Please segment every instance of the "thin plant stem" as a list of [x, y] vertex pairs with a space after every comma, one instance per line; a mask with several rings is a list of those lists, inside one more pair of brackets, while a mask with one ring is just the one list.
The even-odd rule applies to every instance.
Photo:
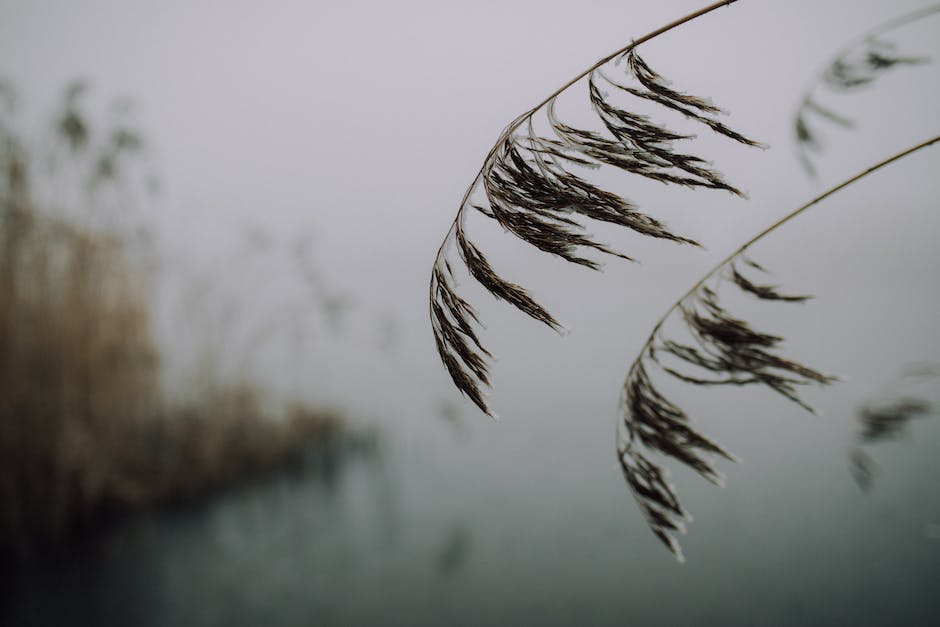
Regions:
[[486, 169], [487, 164], [506, 138], [513, 132], [530, 116], [534, 114], [554, 98], [592, 72], [613, 59], [628, 52], [637, 46], [719, 8], [732, 4], [739, 0], [721, 0], [682, 17], [639, 38], [634, 40], [629, 44], [601, 59], [553, 92], [535, 106], [520, 115], [502, 131], [498, 139], [487, 154], [480, 169], [462, 198], [458, 211], [439, 248], [435, 257], [435, 265], [440, 259], [448, 243], [456, 231], [462, 229], [464, 213], [469, 198]]
[[[465, 211], [470, 204], [471, 195], [492, 168], [498, 151], [519, 127], [527, 121], [531, 124], [531, 117], [567, 89], [613, 59], [630, 52], [637, 46], [690, 21], [721, 7], [732, 4], [738, 0], [720, 0], [688, 14], [645, 35], [603, 58], [555, 90], [548, 96], [533, 107], [517, 117], [502, 131], [497, 141], [488, 152], [478, 172], [464, 194], [457, 212], [436, 254], [429, 286], [429, 313], [433, 328], [435, 324], [435, 292], [440, 286], [436, 275], [446, 254], [447, 247], [453, 241], [465, 241], [464, 229]], [[557, 330], [562, 330], [561, 326], [555, 321], [535, 303], [526, 300], [539, 312], [536, 316]], [[711, 125], [713, 129], [745, 143], [754, 144], [742, 136], [733, 134], [722, 126]], [[485, 377], [485, 368], [475, 358], [473, 368], [478, 378], [482, 373]], [[492, 415], [478, 395], [474, 402], [486, 413]], [[694, 243], [683, 238], [671, 236], [672, 240]], [[528, 299], [524, 292], [514, 291], [512, 293]], [[464, 392], [468, 391], [455, 378], [455, 382]], [[605, 252], [612, 252], [600, 246], [594, 246]], [[664, 232], [655, 236], [672, 235]], [[441, 338], [437, 337], [440, 351]], [[737, 191], [732, 188], [725, 186], [730, 191]], [[516, 286], [512, 286], [516, 290], [521, 290]], [[469, 389], [477, 389], [471, 385]], [[477, 342], [479, 348], [485, 351]]]
[[[646, 459], [642, 450], [635, 452], [633, 447], [648, 448], [680, 461], [714, 483], [720, 484], [722, 476], [705, 456], [716, 455], [732, 461], [736, 458], [718, 444], [688, 426], [689, 417], [653, 387], [645, 370], [645, 362], [649, 358], [674, 377], [695, 384], [736, 384], [763, 383], [811, 412], [812, 408], [800, 400], [793, 386], [814, 381], [824, 384], [837, 379], [797, 363], [776, 356], [767, 350], [783, 339], [754, 331], [744, 322], [731, 318], [718, 305], [715, 292], [709, 291], [705, 284], [729, 265], [734, 269], [734, 261], [756, 242], [829, 197], [886, 166], [940, 141], [939, 134], [884, 159], [836, 185], [780, 218], [746, 241], [713, 267], [672, 304], [658, 320], [629, 369], [621, 391], [615, 428], [616, 453], [631, 492], [653, 532], [681, 562], [683, 557], [674, 532], [684, 532], [682, 520], [688, 517], [672, 487], [665, 479], [666, 469]], [[696, 349], [673, 345], [668, 339], [661, 345], [664, 351], [692, 364], [730, 375], [737, 371], [752, 372], [756, 378], [741, 379], [731, 376], [724, 380], [706, 380], [688, 376], [665, 366], [653, 355], [661, 347], [654, 344], [666, 320], [678, 310], [682, 310], [687, 326], [707, 353], [709, 341], [716, 349], [713, 362], [699, 356]], [[686, 299], [701, 298], [713, 319], [708, 321], [724, 326], [725, 336], [721, 333], [716, 334], [684, 310]], [[859, 453], [855, 464], [864, 474], [864, 460]], [[802, 297], [786, 298], [772, 293], [773, 300], [802, 300]], [[760, 291], [744, 286], [745, 290], [764, 298]], [[781, 369], [785, 375], [771, 374], [771, 369]], [[735, 356], [745, 356], [744, 360], [736, 363]], [[674, 430], [675, 437], [667, 437]]]
[[[640, 355], [631, 368], [631, 372], [653, 342], [657, 333], [668, 318], [681, 304], [684, 300], [696, 292], [702, 285], [719, 271], [729, 262], [742, 253], [752, 245], [778, 228], [834, 194], [875, 172], [905, 157], [940, 141], [940, 134], [895, 154], [879, 162], [856, 174], [822, 193], [784, 216], [752, 237], [717, 264], [669, 307], [662, 317], [658, 320], [641, 350]], [[618, 429], [620, 421], [618, 418]]]
[[[841, 46], [838, 50], [822, 68], [806, 82], [800, 96], [797, 118], [799, 120], [805, 110], [812, 108], [814, 92], [835, 63], [844, 58], [861, 45], [874, 40], [881, 35], [898, 29], [940, 12], [940, 3], [935, 3], [911, 12], [895, 17], [876, 26], [853, 38]], [[822, 111], [817, 108], [817, 114], [836, 120], [840, 124], [848, 126], [852, 124], [851, 120], [843, 118], [833, 111]], [[805, 145], [799, 157], [811, 176], [815, 176], [815, 167], [809, 160], [807, 147]], [[806, 140], [807, 145], [814, 142]], [[804, 140], [798, 139], [798, 145]]]
[[[829, 68], [833, 61], [841, 58], [849, 53], [860, 44], [877, 36], [897, 29], [936, 13], [940, 13], [940, 4], [934, 4], [906, 14], [899, 16], [881, 24], [857, 36], [843, 45], [824, 67]], [[809, 99], [814, 87], [827, 70], [823, 69], [814, 76], [807, 84], [802, 93], [801, 102], [805, 103]]]
[[832, 59], [837, 59], [848, 53], [857, 46], [867, 40], [917, 21], [940, 11], [940, 4], [933, 4], [915, 11], [896, 17], [873, 28], [858, 36], [844, 45]]

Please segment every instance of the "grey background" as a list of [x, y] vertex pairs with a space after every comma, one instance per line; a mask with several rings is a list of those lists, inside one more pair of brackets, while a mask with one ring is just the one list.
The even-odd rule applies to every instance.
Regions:
[[[700, 150], [751, 197], [640, 187], [614, 173], [606, 180], [681, 232], [707, 244], [704, 251], [648, 242], [599, 226], [594, 232], [640, 258], [641, 264], [609, 261], [605, 273], [591, 273], [527, 249], [476, 219], [470, 227], [508, 277], [524, 284], [573, 330], [563, 339], [466, 285], [489, 325], [484, 340], [498, 354], [491, 403], [502, 419], [494, 424], [459, 397], [436, 357], [427, 320], [427, 281], [433, 256], [466, 188], [503, 125], [596, 60], [637, 36], [700, 6], [700, 2], [267, 2], [29, 1], [0, 1], [0, 75], [19, 87], [27, 116], [38, 126], [66, 82], [86, 76], [96, 103], [121, 94], [132, 98], [164, 191], [147, 204], [170, 268], [161, 289], [186, 272], [212, 275], [250, 320], [278, 320], [281, 313], [306, 307], [287, 260], [245, 261], [245, 230], [262, 229], [279, 251], [310, 230], [317, 268], [351, 303], [342, 334], [315, 323], [300, 357], [290, 355], [290, 330], [279, 326], [263, 350], [249, 351], [231, 337], [220, 361], [234, 373], [249, 371], [277, 391], [340, 405], [356, 420], [386, 428], [390, 454], [376, 474], [358, 469], [342, 486], [341, 505], [304, 493], [220, 505], [219, 519], [194, 530], [216, 540], [226, 524], [232, 545], [186, 547], [180, 537], [157, 551], [151, 541], [132, 540], [124, 569], [145, 568], [152, 596], [104, 585], [103, 616], [122, 616], [113, 599], [125, 598], [152, 623], [330, 622], [615, 624], [927, 623], [937, 604], [929, 597], [940, 568], [935, 417], [915, 424], [910, 438], [877, 450], [883, 474], [870, 497], [853, 485], [845, 460], [860, 403], [894, 394], [902, 364], [940, 361], [936, 147], [868, 180], [793, 223], [753, 251], [780, 284], [818, 297], [803, 307], [739, 305], [787, 339], [788, 354], [846, 379], [830, 390], [808, 392], [821, 415], [813, 417], [764, 391], [674, 390], [702, 428], [743, 458], [721, 491], [677, 468], [674, 479], [695, 520], [683, 542], [690, 562], [679, 568], [649, 535], [615, 465], [613, 429], [621, 379], [656, 319], [692, 281], [746, 237], [834, 182], [937, 131], [937, 63], [892, 74], [869, 92], [839, 99], [859, 124], [853, 133], [832, 129], [816, 183], [804, 176], [792, 152], [791, 117], [803, 86], [846, 39], [891, 16], [922, 6], [919, 2], [743, 0], [643, 46], [646, 60], [682, 90], [711, 97], [730, 112], [733, 127], [770, 145], [762, 152], [703, 136]], [[212, 325], [170, 303], [161, 314], [160, 333], [174, 355], [166, 393], [183, 395], [181, 374]], [[904, 31], [902, 50], [937, 57], [937, 17]], [[432, 564], [454, 533], [471, 547], [455, 577], [445, 578]], [[936, 382], [903, 390], [938, 402]], [[391, 349], [383, 350], [382, 331], [395, 330]]]

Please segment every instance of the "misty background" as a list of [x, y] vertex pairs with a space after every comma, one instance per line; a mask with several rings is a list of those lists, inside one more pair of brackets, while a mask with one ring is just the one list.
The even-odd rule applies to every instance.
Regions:
[[[656, 320], [697, 278], [752, 234], [821, 191], [873, 162], [938, 133], [938, 16], [888, 35], [900, 51], [934, 60], [889, 74], [867, 90], [826, 100], [857, 122], [853, 131], [826, 126], [816, 181], [806, 175], [794, 153], [793, 118], [802, 91], [846, 41], [888, 18], [925, 6], [921, 2], [741, 0], [643, 45], [638, 52], [679, 90], [708, 97], [730, 113], [730, 126], [770, 146], [765, 152], [704, 135], [696, 148], [748, 196], [631, 185], [630, 176], [612, 171], [602, 180], [707, 249], [684, 248], [593, 225], [591, 231], [641, 262], [609, 260], [600, 274], [545, 256], [477, 218], [468, 227], [505, 277], [524, 285], [572, 331], [561, 338], [467, 282], [461, 287], [485, 319], [484, 342], [496, 355], [490, 404], [502, 419], [493, 422], [457, 393], [435, 351], [427, 314], [427, 284], [435, 252], [483, 158], [505, 125], [593, 62], [647, 32], [702, 6], [702, 2], [265, 3], [0, 0], [0, 77], [17, 89], [21, 121], [30, 129], [46, 125], [67, 84], [85, 79], [87, 110], [105, 119], [115, 99], [130, 101], [156, 187], [134, 214], [150, 228], [157, 260], [154, 330], [165, 351], [163, 393], [181, 398], [202, 358], [225, 376], [262, 381], [272, 403], [287, 396], [340, 410], [353, 427], [380, 434], [376, 451], [353, 458], [329, 481], [299, 475], [223, 496], [200, 509], [134, 519], [96, 547], [17, 573], [11, 624], [622, 624], [927, 624], [938, 608], [931, 583], [940, 574], [939, 427], [935, 414], [911, 424], [907, 437], [871, 449], [880, 470], [867, 494], [853, 482], [849, 461], [863, 404], [905, 395], [940, 403], [936, 377], [905, 377], [940, 362], [937, 148], [927, 149], [857, 184], [784, 227], [751, 251], [784, 289], [817, 297], [805, 305], [735, 303], [758, 328], [786, 337], [785, 354], [844, 380], [806, 393], [816, 417], [765, 390], [667, 388], [701, 428], [744, 460], [723, 466], [728, 484], [720, 490], [672, 463], [680, 497], [695, 517], [682, 541], [688, 562], [678, 566], [650, 534], [615, 462], [614, 422], [622, 379]], [[578, 88], [567, 99], [577, 120]]]

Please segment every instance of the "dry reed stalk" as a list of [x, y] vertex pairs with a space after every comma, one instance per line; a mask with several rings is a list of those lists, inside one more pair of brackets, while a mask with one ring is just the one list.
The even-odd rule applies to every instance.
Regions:
[[[938, 135], [885, 159], [831, 188], [778, 220], [747, 241], [707, 273], [668, 309], [657, 322], [630, 368], [622, 389], [617, 426], [617, 456], [626, 480], [652, 531], [681, 562], [682, 554], [674, 533], [683, 532], [688, 513], [681, 505], [673, 485], [668, 481], [666, 468], [652, 459], [653, 454], [679, 461], [713, 483], [721, 484], [723, 478], [715, 466], [718, 457], [734, 461], [734, 456], [720, 445], [695, 429], [689, 415], [657, 389], [650, 375], [653, 368], [677, 380], [695, 385], [764, 385], [807, 410], [813, 409], [800, 398], [799, 388], [811, 383], [827, 385], [836, 379], [778, 354], [784, 338], [755, 330], [745, 321], [734, 318], [720, 304], [717, 297], [717, 283], [727, 282], [758, 299], [781, 302], [804, 302], [808, 297], [781, 294], [775, 286], [759, 285], [742, 275], [741, 266], [764, 270], [744, 255], [750, 247], [782, 226], [841, 190], [893, 163], [940, 141]], [[694, 341], [694, 345], [683, 344], [665, 335], [663, 327], [667, 320], [677, 316]], [[671, 357], [679, 366], [670, 366], [663, 357]]]
[[[638, 39], [601, 60], [553, 92], [549, 97], [518, 117], [502, 132], [460, 203], [457, 214], [436, 255], [429, 284], [429, 312], [437, 350], [456, 387], [487, 414], [491, 414], [482, 390], [489, 385], [488, 362], [492, 356], [478, 338], [480, 322], [474, 307], [457, 292], [452, 247], [469, 275], [499, 300], [503, 300], [555, 330], [563, 329], [556, 319], [520, 286], [500, 276], [465, 230], [466, 215], [471, 208], [501, 225], [505, 230], [538, 249], [595, 270], [600, 265], [581, 251], [589, 249], [627, 259], [631, 258], [593, 239], [584, 229], [584, 220], [615, 224], [650, 237], [697, 246], [694, 240], [674, 233], [626, 199], [589, 182], [579, 171], [607, 166], [660, 183], [741, 193], [700, 157], [680, 150], [679, 144], [692, 138], [617, 105], [611, 94], [680, 114], [684, 118], [732, 141], [749, 146], [760, 145], [718, 121], [719, 108], [704, 99], [675, 90], [636, 53], [638, 45], [736, 0], [728, 0], [711, 4]], [[584, 78], [587, 83], [589, 103], [604, 131], [575, 128], [561, 120], [554, 109], [557, 97]], [[542, 113], [551, 133], [546, 136], [535, 131], [535, 116]], [[626, 66], [622, 76], [610, 77], [621, 61]]]
[[[505, 230], [541, 250], [595, 270], [599, 263], [581, 253], [586, 249], [630, 259], [584, 234], [584, 219], [613, 223], [654, 238], [695, 245], [695, 240], [674, 233], [623, 198], [593, 185], [578, 174], [577, 169], [611, 166], [634, 175], [672, 185], [709, 188], [741, 194], [696, 155], [679, 152], [678, 144], [691, 138], [614, 104], [607, 90], [676, 112], [724, 137], [748, 146], [759, 145], [716, 120], [719, 110], [706, 100], [675, 91], [636, 54], [637, 45], [731, 2], [717, 2], [649, 34], [601, 60], [516, 119], [502, 132], [463, 198], [455, 218], [436, 255], [430, 282], [430, 317], [437, 350], [457, 388], [487, 414], [492, 415], [485, 399], [491, 355], [479, 340], [480, 319], [471, 304], [458, 293], [453, 246], [469, 275], [495, 296], [556, 330], [562, 326], [520, 286], [501, 277], [466, 232], [465, 219], [470, 207], [499, 223]], [[892, 162], [936, 142], [934, 138], [889, 158], [827, 191], [758, 234], [711, 271], [671, 307], [655, 327], [629, 372], [622, 390], [618, 421], [617, 454], [625, 477], [654, 534], [681, 560], [681, 551], [674, 537], [687, 515], [666, 475], [666, 469], [647, 455], [654, 452], [680, 461], [714, 483], [722, 481], [714, 463], [716, 458], [735, 459], [722, 446], [692, 428], [688, 415], [657, 390], [650, 372], [654, 368], [674, 378], [695, 385], [763, 385], [811, 411], [798, 392], [806, 383], [829, 384], [834, 378], [778, 354], [783, 338], [757, 330], [731, 315], [718, 300], [717, 282], [729, 282], [748, 295], [767, 301], [804, 302], [808, 297], [782, 294], [775, 286], [760, 284], [748, 272], [764, 270], [743, 254], [751, 244], [832, 194]], [[849, 119], [822, 105], [815, 93], [819, 82], [834, 90], [850, 91], [870, 84], [890, 69], [924, 63], [923, 58], [897, 54], [879, 35], [940, 12], [938, 4], [885, 23], [846, 46], [805, 91], [793, 125], [801, 160], [812, 171], [810, 152], [820, 149], [820, 137], [809, 119], [814, 117], [847, 126]], [[555, 114], [556, 97], [585, 77], [591, 106], [603, 128], [601, 132], [570, 127]], [[671, 315], [679, 316], [692, 341], [682, 342], [663, 336], [661, 326]], [[615, 60], [625, 62], [627, 76], [611, 79], [607, 65]], [[535, 117], [542, 112], [552, 134], [548, 136], [536, 132]]]
[[[147, 277], [133, 257], [127, 233], [114, 226], [95, 201], [125, 182], [123, 173], [132, 166], [123, 159], [136, 154], [141, 140], [127, 128], [96, 129], [81, 113], [79, 87], [71, 87], [56, 124], [52, 155], [38, 154], [0, 110], [0, 554], [26, 552], [63, 540], [72, 532], [118, 512], [199, 497], [218, 488], [272, 470], [299, 457], [313, 440], [330, 438], [339, 425], [337, 415], [296, 405], [281, 416], [262, 411], [258, 386], [250, 384], [219, 386], [214, 393], [189, 409], [168, 405], [157, 393], [161, 362], [151, 327], [151, 307]], [[43, 189], [61, 180], [46, 181], [38, 164], [56, 162], [55, 177], [67, 170], [82, 173], [63, 211], [52, 210], [40, 199]], [[82, 209], [103, 215], [82, 215]]]
[[851, 117], [825, 104], [821, 92], [848, 93], [869, 87], [886, 74], [899, 68], [921, 65], [928, 61], [927, 57], [897, 53], [895, 44], [883, 38], [888, 34], [929, 17], [940, 14], [939, 3], [893, 18], [869, 30], [843, 45], [830, 61], [810, 81], [802, 93], [793, 122], [793, 132], [797, 156], [804, 168], [812, 177], [817, 173], [812, 155], [821, 153], [825, 146], [818, 125], [826, 123], [843, 128], [853, 128], [855, 124]]

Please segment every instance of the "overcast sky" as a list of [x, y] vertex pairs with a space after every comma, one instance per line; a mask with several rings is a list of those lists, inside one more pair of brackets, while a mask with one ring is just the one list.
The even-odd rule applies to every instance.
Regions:
[[[262, 226], [280, 244], [310, 229], [315, 234], [316, 258], [330, 282], [352, 296], [362, 317], [350, 332], [355, 336], [371, 335], [379, 317], [392, 314], [402, 337], [398, 358], [423, 385], [449, 386], [445, 372], [437, 366], [426, 318], [426, 282], [433, 254], [481, 160], [504, 125], [592, 62], [636, 37], [704, 4], [693, 0], [556, 2], [244, 2], [109, 0], [0, 0], [0, 75], [16, 85], [29, 116], [47, 115], [64, 84], [80, 76], [93, 85], [89, 101], [101, 107], [114, 97], [130, 97], [165, 189], [158, 206], [168, 246], [224, 267], [238, 253], [246, 223]], [[843, 42], [874, 24], [920, 6], [923, 2], [743, 0], [645, 45], [646, 59], [683, 90], [709, 96], [731, 112], [734, 127], [771, 145], [765, 153], [717, 143], [708, 155], [728, 177], [751, 194], [750, 202], [701, 191], [693, 208], [664, 195], [661, 216], [709, 247], [703, 254], [658, 247], [642, 254], [643, 266], [611, 263], [605, 274], [593, 274], [523, 250], [496, 230], [480, 230], [482, 241], [495, 250], [511, 249], [502, 266], [510, 277], [528, 284], [575, 331], [568, 348], [506, 307], [482, 303], [491, 328], [490, 342], [504, 358], [497, 371], [497, 388], [508, 387], [528, 342], [549, 342], [540, 363], [523, 362], [544, 376], [565, 371], [561, 364], [573, 354], [589, 354], [592, 372], [615, 373], [680, 286], [739, 241], [823, 187], [806, 179], [793, 156], [789, 121], [801, 88]], [[831, 159], [822, 162], [823, 181], [834, 181], [936, 129], [937, 65], [917, 70], [923, 79], [892, 84], [877, 96], [852, 105], [862, 112], [858, 134], [834, 133]], [[395, 390], [408, 380], [386, 376], [389, 365], [363, 366], [361, 356], [331, 366]], [[931, 42], [932, 22], [909, 39], [917, 52]], [[604, 335], [619, 327], [621, 334], [612, 345]]]

